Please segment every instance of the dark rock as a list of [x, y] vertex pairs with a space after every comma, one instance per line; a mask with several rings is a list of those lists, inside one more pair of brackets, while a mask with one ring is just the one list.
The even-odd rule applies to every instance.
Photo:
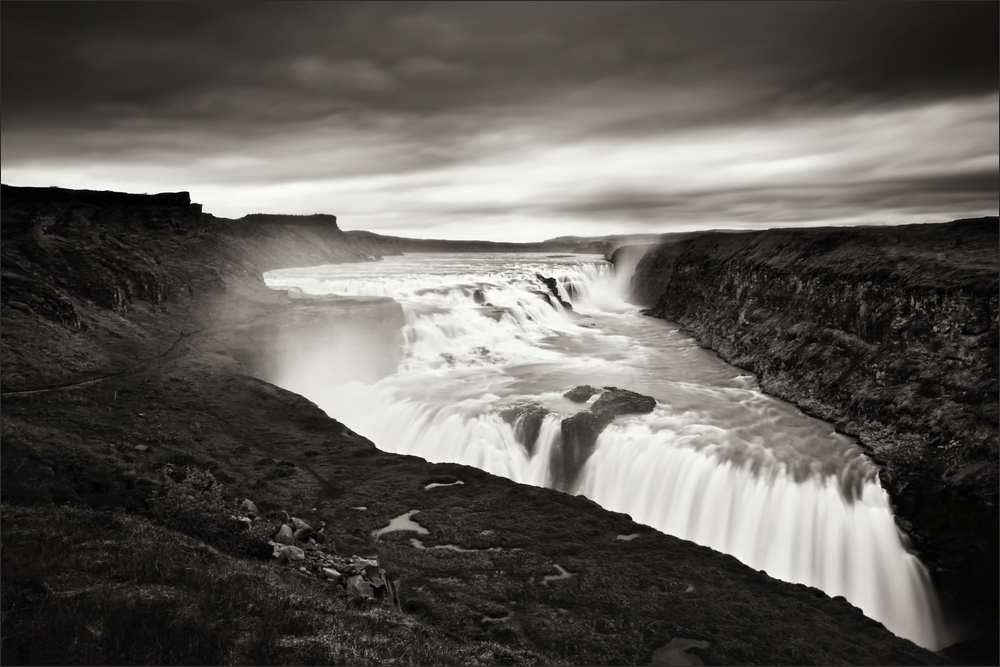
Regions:
[[536, 278], [541, 282], [546, 285], [554, 298], [566, 309], [572, 311], [573, 309], [572, 305], [561, 297], [558, 288], [558, 281], [554, 278], [550, 277], [546, 277], [540, 274], [536, 274]]
[[482, 305], [486, 302], [484, 293], [482, 289], [476, 289], [473, 293], [473, 299], [476, 304]]
[[627, 414], [646, 414], [652, 412], [657, 404], [655, 399], [632, 391], [613, 387], [606, 387], [604, 391], [591, 408], [592, 412], [612, 418]]
[[561, 442], [550, 452], [550, 474], [553, 487], [563, 491], [571, 492], [575, 486], [581, 469], [595, 449], [597, 437], [611, 420], [588, 411], [583, 411], [561, 421]]
[[282, 524], [282, 525], [278, 532], [274, 537], [274, 541], [286, 545], [294, 545], [294, 535], [291, 527], [286, 524]]
[[[561, 440], [550, 452], [550, 473], [553, 486], [562, 491], [572, 492], [575, 488], [580, 471], [595, 449], [598, 436], [617, 416], [629, 414], [644, 414], [652, 411], [656, 404], [655, 399], [627, 390], [608, 386], [591, 408], [561, 421]], [[597, 390], [589, 386], [580, 386], [564, 395], [574, 401], [573, 396], [586, 400]]]
[[293, 545], [288, 545], [274, 544], [274, 557], [278, 559], [278, 564], [283, 564], [287, 562], [295, 562], [304, 561], [306, 556], [304, 550]]
[[582, 385], [574, 388], [564, 394], [564, 397], [574, 402], [581, 403], [585, 402], [591, 398], [595, 394], [599, 393], [601, 390], [588, 385]]
[[305, 526], [298, 529], [293, 533], [293, 539], [297, 542], [304, 542], [314, 535], [314, 531], [309, 526]]
[[542, 423], [549, 410], [536, 404], [526, 403], [512, 406], [500, 412], [502, 418], [513, 427], [517, 441], [524, 446], [529, 456], [533, 456]]

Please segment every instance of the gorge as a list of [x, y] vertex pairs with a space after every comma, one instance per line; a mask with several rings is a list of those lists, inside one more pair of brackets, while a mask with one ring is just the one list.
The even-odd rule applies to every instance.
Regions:
[[[869, 305], [815, 321], [787, 305], [797, 303], [756, 256], [742, 262], [739, 252], [768, 256], [803, 281], [800, 304], [847, 304], [832, 272], [794, 265], [823, 255], [793, 236], [704, 234], [663, 246], [639, 261], [632, 284], [635, 297], [759, 380], [715, 358], [677, 327], [644, 316], [624, 300], [627, 272], [595, 258], [497, 255], [390, 256], [374, 239], [343, 234], [332, 216], [277, 216], [228, 221], [206, 215], [183, 194], [153, 197], [3, 187], [4, 590], [21, 603], [4, 609], [6, 619], [44, 615], [71, 588], [67, 571], [42, 575], [53, 595], [34, 595], [14, 574], [33, 525], [59, 524], [59, 512], [114, 506], [145, 517], [159, 490], [156, 471], [172, 461], [211, 471], [235, 501], [252, 497], [265, 515], [285, 507], [326, 528], [342, 553], [377, 553], [402, 580], [403, 607], [368, 636], [421, 637], [450, 652], [422, 658], [430, 662], [618, 662], [649, 663], [660, 646], [677, 641], [690, 664], [881, 663], [934, 664], [962, 658], [961, 652], [931, 653], [892, 635], [838, 595], [872, 613], [848, 588], [824, 591], [820, 580], [770, 576], [801, 569], [788, 553], [750, 567], [716, 550], [734, 531], [677, 525], [697, 516], [690, 489], [740, 490], [760, 503], [842, 517], [845, 527], [830, 534], [859, 548], [858, 563], [893, 551], [900, 560], [875, 570], [920, 576], [920, 565], [894, 531], [891, 504], [953, 605], [976, 612], [966, 622], [989, 628], [989, 557], [995, 574], [995, 434], [996, 271], [988, 266], [972, 277], [954, 268], [975, 254], [951, 248], [929, 274], [902, 257], [892, 273], [856, 285], [886, 283], [917, 313], [950, 312], [940, 344], [918, 320], [903, 330], [884, 312], [875, 326], [865, 318]], [[579, 477], [550, 477], [563, 417], [593, 406], [563, 398], [564, 391], [586, 383], [630, 389], [657, 399], [650, 416], [621, 417], [603, 430]], [[849, 387], [847, 352], [859, 346], [844, 331], [894, 352], [920, 350], [910, 366], [865, 347], [874, 376], [916, 405], [872, 401], [877, 381]], [[651, 498], [658, 485], [621, 478], [630, 464], [657, 481], [672, 474], [678, 519], [659, 519], [601, 489], [629, 488], [629, 498]], [[996, 220], [954, 224], [954, 237], [979, 249], [996, 237]], [[393, 519], [413, 510], [424, 533], [418, 549], [404, 532], [371, 537]], [[930, 419], [948, 459], [910, 451], [925, 422]], [[539, 421], [536, 438], [518, 437], [518, 413], [505, 421], [503, 411], [528, 403]], [[940, 273], [950, 278], [921, 302], [900, 287]], [[913, 612], [929, 588], [904, 594], [893, 582], [890, 607]], [[555, 277], [572, 314], [547, 295], [538, 274]], [[765, 423], [778, 423], [795, 441], [774, 449]], [[812, 362], [777, 364], [774, 345], [803, 339], [785, 358]], [[368, 613], [334, 599], [338, 624]], [[761, 392], [760, 388], [834, 423], [840, 432]], [[315, 632], [301, 640], [320, 653], [336, 645]], [[821, 242], [834, 252], [869, 232]], [[835, 454], [814, 471], [809, 447]], [[839, 404], [819, 390], [832, 384], [846, 394]], [[25, 644], [5, 639], [4, 650], [30, 656]], [[874, 522], [851, 515], [859, 506], [876, 508]], [[940, 490], [912, 481], [945, 474]], [[961, 636], [919, 641], [937, 650]], [[772, 530], [793, 527], [798, 519], [780, 516]], [[725, 465], [705, 467], [707, 446]], [[965, 525], [933, 514], [932, 509], [965, 517]], [[828, 567], [830, 581], [857, 574]], [[837, 482], [798, 485], [834, 473]], [[731, 526], [747, 525], [750, 516], [733, 514]], [[38, 527], [34, 542], [57, 539]], [[100, 576], [86, 591], [109, 590]], [[392, 662], [384, 648], [368, 661]], [[801, 540], [795, 530], [770, 542]], [[718, 403], [724, 415], [697, 412]], [[814, 564], [823, 547], [802, 557]]]

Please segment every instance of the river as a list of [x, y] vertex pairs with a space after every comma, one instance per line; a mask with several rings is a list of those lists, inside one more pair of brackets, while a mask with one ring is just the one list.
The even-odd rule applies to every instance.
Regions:
[[[895, 524], [887, 494], [878, 483], [877, 470], [852, 439], [792, 405], [762, 393], [754, 376], [726, 363], [671, 323], [647, 317], [625, 299], [627, 273], [592, 255], [493, 254], [426, 254], [387, 257], [384, 261], [269, 271], [267, 285], [305, 295], [332, 294], [391, 297], [401, 304], [406, 319], [399, 341], [403, 349], [394, 373], [359, 380], [349, 361], [365, 358], [365, 340], [354, 340], [336, 356], [282, 368], [276, 383], [305, 396], [383, 450], [475, 466], [518, 482], [576, 492], [659, 530], [727, 553], [774, 577], [819, 588], [832, 596], [843, 596], [898, 635], [934, 651], [957, 640], [944, 619], [926, 568], [907, 548], [906, 538]], [[565, 391], [584, 385], [620, 387], [656, 398], [656, 408], [650, 414], [619, 417], [599, 435], [595, 451], [569, 483], [549, 464], [561, 444], [560, 419], [589, 407], [563, 398]], [[548, 409], [535, 443], [521, 444], [502, 413], [509, 406], [531, 403]], [[538, 276], [556, 278], [560, 296], [572, 309], [561, 306]]]

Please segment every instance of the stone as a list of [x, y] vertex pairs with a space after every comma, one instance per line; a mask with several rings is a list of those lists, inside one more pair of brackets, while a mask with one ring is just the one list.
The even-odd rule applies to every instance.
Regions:
[[287, 524], [282, 524], [282, 525], [278, 532], [274, 538], [275, 541], [286, 545], [294, 545], [294, 538], [292, 530]]
[[335, 580], [342, 576], [340, 572], [335, 569], [331, 567], [323, 567], [321, 570], [322, 572], [328, 579]]
[[142, 444], [133, 447], [134, 451], [141, 453], [144, 453], [150, 450], [150, 447], [146, 445]]
[[293, 533], [293, 539], [297, 542], [303, 542], [309, 539], [314, 533], [311, 527], [305, 526], [300, 528]]
[[554, 298], [567, 310], [573, 311], [572, 305], [560, 296], [558, 288], [558, 281], [554, 278], [541, 275], [536, 273], [536, 278], [541, 282], [546, 285]]
[[476, 289], [473, 293], [473, 299], [476, 304], [481, 305], [485, 304], [485, 297], [484, 293], [482, 289]]
[[582, 403], [587, 401], [595, 394], [599, 393], [601, 391], [594, 387], [587, 385], [582, 385], [574, 388], [564, 394], [564, 397], [576, 403]]
[[243, 510], [252, 515], [259, 514], [259, 512], [255, 504], [249, 499], [245, 499], [240, 506]]
[[627, 414], [646, 414], [652, 412], [656, 407], [656, 399], [629, 390], [606, 386], [604, 391], [591, 408], [591, 412], [612, 418]]
[[291, 523], [292, 527], [296, 530], [300, 530], [306, 528], [312, 530], [310, 525], [304, 521], [296, 517], [291, 517]]
[[298, 547], [285, 545], [274, 545], [274, 557], [278, 559], [278, 564], [283, 564], [286, 562], [296, 562], [305, 560], [305, 552]]
[[349, 593], [362, 597], [373, 598], [373, 590], [371, 584], [363, 579], [362, 575], [352, 575], [347, 578], [345, 582], [346, 588]]

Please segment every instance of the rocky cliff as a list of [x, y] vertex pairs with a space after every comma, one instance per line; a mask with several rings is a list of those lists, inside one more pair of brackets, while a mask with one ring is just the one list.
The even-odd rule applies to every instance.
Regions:
[[[654, 531], [580, 497], [522, 485], [471, 468], [382, 453], [307, 400], [265, 381], [280, 373], [282, 355], [311, 356], [335, 346], [353, 366], [358, 361], [345, 341], [362, 334], [376, 357], [361, 364], [379, 374], [389, 368], [402, 313], [393, 301], [295, 297], [265, 288], [262, 269], [368, 258], [364, 249], [350, 243], [329, 219], [226, 221], [207, 216], [182, 193], [144, 196], [4, 187], [2, 226], [2, 455], [1, 459], [3, 664], [663, 664], [943, 664], [948, 660], [895, 636], [840, 597], [772, 579], [723, 554]], [[325, 569], [306, 567], [320, 557], [325, 568], [360, 562], [377, 562], [375, 577], [393, 581], [393, 605], [339, 585]], [[317, 529], [324, 526], [321, 555], [308, 539], [296, 540], [296, 557], [272, 559], [273, 529], [289, 521], [288, 512]], [[248, 498], [259, 513], [239, 519]]]
[[964, 611], [974, 611], [995, 633], [997, 608], [998, 518], [998, 220], [994, 217], [939, 224], [870, 228], [772, 230], [740, 235], [709, 233], [653, 249], [640, 260], [631, 281], [632, 299], [650, 307], [648, 314], [678, 323], [727, 361], [757, 373], [763, 389], [835, 424], [839, 430], [855, 435], [881, 469], [879, 478], [892, 497], [901, 527], [910, 535], [937, 580]]

